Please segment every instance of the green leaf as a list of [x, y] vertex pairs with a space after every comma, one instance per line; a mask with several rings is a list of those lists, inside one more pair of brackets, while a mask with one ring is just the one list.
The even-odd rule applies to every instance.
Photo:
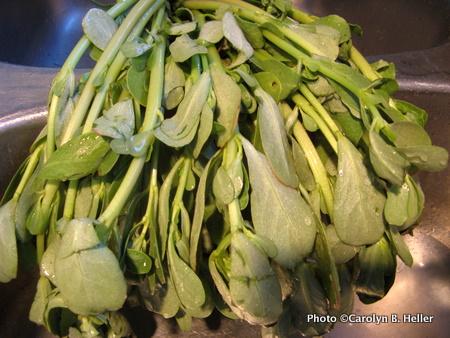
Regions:
[[167, 33], [170, 35], [180, 35], [187, 34], [193, 31], [197, 28], [197, 22], [195, 21], [191, 21], [189, 22], [179, 23], [175, 23], [169, 26], [168, 30], [167, 28]]
[[87, 315], [117, 310], [122, 307], [126, 297], [126, 283], [117, 259], [110, 249], [101, 245], [91, 221], [86, 219], [74, 219], [69, 222], [62, 238], [55, 262], [55, 280], [67, 307], [76, 314]]
[[169, 46], [169, 50], [175, 62], [184, 62], [190, 58], [194, 55], [199, 54], [207, 54], [208, 51], [206, 47], [199, 44], [190, 38], [187, 34], [183, 34], [175, 39]]
[[400, 112], [404, 114], [404, 115], [409, 121], [417, 124], [423, 127], [427, 124], [428, 118], [428, 114], [422, 109], [421, 109], [410, 103], [405, 101], [394, 99], [394, 101], [395, 105]]
[[43, 161], [41, 160], [35, 170], [33, 174], [30, 178], [26, 184], [24, 189], [20, 195], [16, 208], [14, 220], [16, 229], [16, 233], [17, 239], [21, 242], [28, 242], [31, 238], [30, 234], [27, 228], [27, 219], [34, 206], [38, 201], [40, 196], [39, 191], [44, 190], [45, 180], [41, 179], [37, 177]]
[[185, 78], [184, 73], [180, 66], [174, 60], [171, 55], [166, 62], [165, 66], [164, 79], [164, 101], [166, 109], [170, 110], [175, 108], [182, 100], [184, 96], [184, 92]]
[[192, 153], [194, 158], [198, 158], [204, 146], [207, 142], [211, 134], [213, 126], [214, 113], [210, 107], [208, 103], [205, 103], [201, 112], [200, 120], [198, 130], [196, 135], [192, 143], [192, 149], [193, 147]]
[[232, 45], [239, 53], [239, 55], [229, 67], [229, 68], [233, 68], [243, 63], [250, 58], [253, 54], [253, 48], [246, 38], [242, 30], [238, 24], [233, 14], [229, 11], [224, 13], [222, 20], [222, 27], [224, 36]]
[[397, 264], [396, 258], [386, 238], [383, 236], [375, 243], [366, 247], [363, 247], [361, 251], [358, 255], [359, 261], [359, 274], [355, 285], [356, 289], [355, 290], [360, 300], [365, 304], [371, 304], [381, 299], [387, 294], [394, 282]]
[[17, 277], [18, 259], [18, 255], [16, 238], [14, 217], [17, 201], [11, 200], [0, 207], [0, 258], [1, 256], [0, 265], [0, 282], [6, 283]]
[[47, 306], [45, 310], [45, 325], [50, 332], [54, 335], [61, 336], [67, 336], [70, 328], [76, 320], [77, 315], [72, 312], [66, 307], [58, 289], [54, 289], [52, 293], [49, 296], [48, 302]]
[[345, 19], [337, 15], [329, 15], [316, 19], [309, 24], [312, 25], [323, 25], [331, 27], [338, 31], [339, 33], [340, 38], [339, 39], [339, 43], [342, 43], [349, 40], [351, 36], [350, 28]]
[[265, 43], [265, 40], [260, 29], [259, 28], [258, 24], [245, 20], [244, 20], [238, 16], [234, 16], [239, 26], [242, 30], [244, 34], [245, 37], [252, 47], [255, 49], [263, 48]]
[[337, 234], [334, 224], [328, 224], [325, 229], [329, 245], [334, 258], [335, 263], [339, 265], [346, 263], [356, 256], [360, 250], [360, 247], [350, 245], [343, 243]]
[[136, 274], [147, 274], [150, 270], [152, 266], [152, 262], [149, 256], [146, 254], [144, 252], [128, 248], [127, 247], [126, 254], [126, 267], [129, 272]]
[[424, 195], [420, 185], [419, 186], [409, 174], [405, 178], [405, 182], [400, 185], [392, 185], [388, 191], [386, 203], [384, 210], [384, 215], [388, 223], [394, 225], [406, 228], [414, 224], [419, 218], [422, 212], [424, 205]]
[[398, 147], [397, 149], [399, 153], [405, 157], [408, 161], [419, 169], [432, 172], [438, 171], [442, 170], [446, 168], [448, 163], [448, 153], [446, 149], [441, 147], [430, 145], [423, 145], [425, 146], [420, 146]]
[[101, 135], [113, 138], [118, 138], [122, 139], [131, 137], [134, 133], [135, 125], [135, 118], [133, 102], [131, 99], [125, 99], [115, 104], [100, 117], [95, 120], [93, 126], [93, 130], [97, 133]]
[[175, 115], [171, 118], [163, 120], [160, 126], [154, 130], [154, 133], [157, 138], [164, 143], [172, 147], [180, 147], [186, 145], [192, 141], [196, 134], [200, 119], [201, 112], [209, 94], [211, 83], [211, 77], [209, 72], [204, 72], [192, 86], [178, 107]]
[[[155, 138], [151, 131], [146, 131], [141, 133], [134, 135], [126, 139], [113, 139], [110, 144], [112, 150], [117, 154], [123, 154], [130, 155], [134, 157], [140, 157], [146, 154], [152, 145]], [[103, 171], [103, 161], [99, 168], [99, 173], [102, 168]], [[109, 157], [109, 152], [104, 158]]]
[[117, 30], [117, 26], [113, 18], [104, 11], [100, 9], [94, 8], [89, 10], [83, 19], [82, 22], [83, 31], [91, 42], [98, 48], [103, 51]]
[[260, 100], [258, 111], [258, 123], [264, 152], [277, 178], [284, 184], [293, 188], [297, 187], [299, 182], [297, 177], [284, 123], [284, 120], [276, 102], [267, 93], [260, 89], [256, 89], [255, 94]]
[[389, 125], [389, 129], [395, 134], [396, 138], [393, 142], [397, 147], [422, 146], [428, 146], [433, 144], [428, 134], [423, 127], [415, 123], [408, 121], [401, 121]]
[[332, 308], [339, 308], [340, 304], [340, 292], [339, 277], [334, 257], [332, 253], [332, 248], [328, 238], [328, 235], [322, 222], [318, 219], [317, 224], [318, 233], [317, 233], [314, 251], [318, 265], [318, 269], [322, 280], [322, 284], [325, 290], [328, 299]]
[[45, 325], [46, 320], [45, 318], [45, 314], [49, 299], [52, 291], [52, 287], [50, 281], [45, 277], [41, 276], [37, 282], [36, 291], [33, 302], [31, 305], [29, 313], [29, 319], [33, 322], [39, 325]]
[[339, 51], [339, 44], [341, 37], [340, 32], [334, 28], [323, 24], [317, 25], [312, 23], [308, 24], [297, 25], [291, 29], [294, 31], [304, 39], [308, 41], [316, 47], [319, 56], [321, 56], [333, 61], [338, 57]]
[[120, 155], [112, 150], [110, 150], [103, 158], [102, 162], [101, 163], [98, 168], [98, 175], [100, 176], [104, 176], [106, 175], [112, 170], [119, 159]]
[[58, 234], [56, 234], [51, 242], [48, 246], [43, 255], [40, 264], [40, 270], [43, 275], [54, 284], [56, 285], [55, 276], [55, 259], [61, 243], [61, 236]]
[[364, 160], [362, 156], [356, 148], [346, 137], [338, 139], [338, 174], [335, 187], [334, 198], [335, 202], [334, 209], [334, 222], [338, 236], [344, 243], [356, 246], [375, 243], [380, 239], [384, 232], [383, 210], [385, 201], [383, 193], [378, 189], [372, 175], [364, 164]]
[[261, 65], [265, 71], [275, 75], [281, 84], [280, 100], [286, 99], [292, 91], [298, 88], [300, 84], [301, 78], [300, 74], [295, 70], [287, 66], [282, 62], [271, 58], [269, 58], [261, 61]]
[[382, 178], [393, 184], [401, 185], [403, 181], [410, 164], [397, 152], [395, 148], [388, 144], [381, 135], [372, 128], [369, 132], [369, 137], [370, 145], [369, 149], [370, 159], [376, 173]]
[[147, 281], [145, 280], [139, 286], [140, 295], [142, 296], [144, 304], [148, 310], [160, 314], [166, 318], [170, 318], [174, 317], [180, 308], [180, 304], [177, 293], [174, 286], [170, 275], [166, 275], [166, 283], [162, 284], [160, 283], [156, 284], [154, 292], [150, 292], [149, 286]]
[[78, 186], [77, 195], [77, 201], [74, 207], [74, 217], [77, 218], [87, 217], [90, 213], [93, 201], [93, 193], [91, 187], [91, 177], [86, 178], [82, 179]]
[[235, 197], [235, 191], [232, 179], [231, 178], [223, 166], [220, 166], [216, 172], [213, 181], [212, 189], [215, 197], [219, 203], [226, 204], [230, 204]]
[[222, 148], [234, 134], [238, 119], [241, 103], [241, 90], [232, 77], [219, 68], [218, 66], [211, 64], [210, 69], [214, 92], [217, 101], [215, 113], [216, 117], [216, 121], [224, 127], [226, 130], [218, 135], [217, 145]]
[[205, 22], [202, 26], [200, 30], [198, 39], [206, 41], [214, 44], [219, 42], [223, 37], [222, 22], [217, 20], [210, 20], [212, 21]]
[[147, 43], [143, 38], [139, 37], [137, 37], [130, 41], [128, 41], [124, 42], [120, 49], [123, 55], [128, 58], [134, 58], [139, 56], [143, 54], [149, 50], [153, 47], [152, 45]]
[[268, 238], [278, 247], [278, 255], [274, 258], [280, 265], [291, 268], [295, 267], [299, 262], [311, 252], [314, 244], [316, 233], [316, 220], [311, 209], [296, 190], [283, 185], [274, 175], [264, 156], [256, 150], [250, 142], [241, 137], [243, 147], [247, 158], [251, 188], [251, 212], [256, 233]]
[[213, 155], [204, 168], [200, 176], [200, 178], [195, 199], [195, 203], [194, 214], [191, 226], [191, 233], [189, 246], [190, 250], [189, 256], [190, 258], [190, 265], [195, 271], [197, 266], [198, 250], [201, 233], [202, 232], [204, 219], [206, 218], [205, 214], [207, 193], [211, 191], [211, 176], [215, 171], [221, 157], [222, 152], [218, 151]]
[[108, 312], [104, 314], [108, 321], [110, 328], [108, 331], [109, 337], [128, 337], [132, 335], [132, 329], [126, 317], [122, 313], [118, 311]]
[[404, 241], [402, 236], [399, 231], [399, 228], [395, 226], [389, 226], [388, 231], [388, 235], [391, 242], [395, 249], [396, 253], [407, 266], [412, 267], [413, 263], [414, 260], [408, 247]]
[[148, 94], [149, 72], [145, 67], [141, 72], [134, 66], [129, 68], [127, 75], [127, 87], [131, 94], [139, 103], [145, 107], [147, 104]]
[[282, 303], [281, 288], [277, 277], [274, 271], [271, 267], [267, 255], [255, 246], [252, 242], [246, 235], [240, 232], [232, 233], [230, 247], [230, 260], [231, 258], [229, 289], [232, 302], [238, 308], [242, 311], [243, 318], [252, 324], [261, 325], [268, 325], [276, 322], [282, 311]]
[[311, 169], [307, 160], [306, 156], [301, 147], [295, 138], [291, 136], [291, 144], [294, 163], [295, 168], [297, 173], [297, 176], [300, 182], [308, 191], [313, 191], [316, 187], [316, 183]]
[[94, 132], [88, 132], [72, 139], [57, 149], [47, 161], [38, 176], [46, 179], [67, 180], [71, 180], [78, 179], [91, 174], [95, 172], [101, 163], [103, 158], [110, 149], [109, 143], [101, 136]]
[[319, 336], [328, 332], [331, 327], [331, 323], [327, 322], [322, 322], [308, 321], [306, 316], [313, 314], [320, 316], [327, 316], [327, 300], [325, 292], [322, 286], [316, 278], [313, 272], [306, 263], [302, 262], [295, 268], [293, 281], [294, 281], [291, 299], [291, 322], [294, 329], [298, 331], [303, 335], [308, 336]]
[[202, 283], [200, 279], [196, 274], [177, 254], [174, 243], [174, 231], [172, 230], [169, 235], [168, 241], [167, 254], [170, 272], [180, 303], [185, 307], [189, 309], [195, 309], [202, 306], [205, 303], [206, 299], [205, 291]]
[[282, 90], [282, 84], [279, 78], [278, 78], [273, 74], [269, 72], [259, 72], [255, 74], [255, 79], [259, 82], [263, 90], [269, 94], [274, 100], [278, 102], [281, 100]]
[[361, 120], [357, 118], [347, 110], [346, 112], [331, 114], [331, 116], [338, 124], [340, 128], [349, 140], [354, 144], [358, 144], [365, 131], [364, 126]]

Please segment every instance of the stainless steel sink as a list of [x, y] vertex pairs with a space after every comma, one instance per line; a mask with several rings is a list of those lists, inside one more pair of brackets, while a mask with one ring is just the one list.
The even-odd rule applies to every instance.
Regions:
[[[54, 76], [74, 44], [82, 34], [79, 23], [86, 10], [94, 6], [87, 0], [17, 0], [4, 3], [0, 12], [0, 107], [0, 150], [2, 161], [0, 169], [0, 195], [4, 192], [9, 181], [17, 167], [27, 155], [29, 146], [45, 124], [47, 94]], [[296, 6], [315, 15], [339, 14], [352, 23], [359, 24], [365, 32], [363, 38], [355, 38], [355, 44], [369, 60], [385, 59], [396, 63], [400, 88], [395, 97], [410, 102], [426, 110], [429, 115], [429, 122], [426, 128], [435, 144], [450, 150], [450, 61], [450, 41], [449, 37], [450, 5], [449, 0], [358, 0], [296, 0]], [[386, 298], [370, 306], [356, 302], [354, 314], [400, 315], [421, 313], [435, 316], [432, 324], [383, 323], [379, 324], [337, 324], [328, 337], [371, 337], [376, 336], [441, 337], [448, 334], [450, 313], [450, 169], [435, 173], [420, 173], [421, 185], [427, 197], [421, 223], [412, 236], [406, 238], [415, 260], [413, 267], [409, 269], [400, 262], [395, 284]], [[34, 296], [37, 271], [22, 271], [17, 280], [7, 284], [0, 284], [0, 337], [52, 337], [45, 330], [28, 321], [28, 311]], [[135, 308], [126, 308], [137, 337], [162, 337], [196, 335], [220, 337], [258, 337], [260, 329], [215, 315], [206, 320], [199, 320], [194, 323], [194, 332], [189, 334], [181, 333], [174, 322]], [[90, 61], [86, 57], [79, 67], [89, 67]]]

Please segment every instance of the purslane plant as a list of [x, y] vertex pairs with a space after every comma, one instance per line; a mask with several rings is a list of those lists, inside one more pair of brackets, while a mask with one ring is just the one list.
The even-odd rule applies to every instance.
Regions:
[[[58, 336], [132, 336], [132, 329], [120, 310], [127, 300], [169, 318], [174, 317], [183, 331], [190, 331], [193, 318], [206, 318], [216, 308], [224, 315], [262, 326], [262, 336], [287, 336], [295, 331], [305, 335], [322, 335], [331, 329], [330, 324], [305, 322], [307, 314], [332, 315], [351, 312], [354, 292], [367, 304], [383, 298], [394, 282], [397, 255], [409, 266], [413, 259], [400, 234], [416, 225], [423, 208], [424, 195], [413, 173], [418, 170], [437, 171], [447, 167], [447, 150], [433, 145], [425, 129], [427, 112], [391, 96], [397, 89], [394, 65], [381, 61], [370, 65], [352, 45], [351, 34], [360, 32], [360, 28], [335, 15], [317, 18], [292, 7], [291, 1], [191, 0], [172, 2], [159, 0], [121, 1], [106, 10], [91, 9], [83, 20], [84, 35], [56, 77], [49, 95], [48, 121], [4, 195], [0, 209], [0, 282], [9, 282], [17, 276], [18, 268], [33, 260], [39, 266], [40, 276], [29, 318]], [[76, 79], [75, 70], [78, 60], [88, 49], [96, 64], [91, 71]]]

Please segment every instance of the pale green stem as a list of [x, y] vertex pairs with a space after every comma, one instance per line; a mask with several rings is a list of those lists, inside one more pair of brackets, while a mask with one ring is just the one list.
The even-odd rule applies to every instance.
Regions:
[[[288, 26], [277, 20], [261, 9], [256, 10], [245, 8], [248, 4], [240, 1], [214, 1], [192, 0], [188, 0], [184, 2], [184, 6], [190, 9], [218, 10], [224, 3], [229, 4], [234, 13], [236, 13], [242, 18], [260, 24], [268, 23], [272, 22], [277, 24], [277, 28], [282, 32], [284, 36], [299, 45], [299, 46], [310, 54], [320, 54], [320, 50], [316, 48], [317, 47], [299, 34], [294, 31]], [[239, 7], [236, 3], [240, 3]]]
[[[141, 17], [156, 1], [154, 0], [144, 0], [137, 3], [131, 10], [122, 23], [101, 55], [87, 81], [76, 105], [74, 109], [73, 116], [69, 125], [62, 139], [62, 143], [65, 143], [70, 140], [81, 125], [90, 106], [92, 100], [96, 93], [96, 88], [93, 84], [95, 79], [108, 67], [110, 66], [120, 49], [122, 45], [125, 41]], [[161, 0], [156, 0], [159, 2], [164, 2]]]
[[[299, 143], [306, 157], [316, 182], [324, 199], [328, 214], [333, 221], [334, 200], [333, 193], [328, 177], [328, 174], [324, 165], [316, 149], [303, 125], [298, 121], [296, 121], [293, 127], [292, 131], [295, 138]], [[289, 117], [290, 112], [285, 109], [281, 109], [285, 119]]]
[[337, 142], [335, 137], [326, 124], [316, 111], [304, 97], [298, 93], [291, 95], [292, 100], [295, 102], [298, 107], [313, 119], [324, 136], [327, 140], [334, 152], [337, 153]]
[[29, 160], [26, 166], [25, 172], [23, 173], [20, 181], [16, 189], [14, 194], [13, 199], [18, 200], [18, 199], [23, 192], [28, 181], [31, 177], [33, 175], [34, 171], [37, 166], [38, 165], [40, 156], [43, 150], [44, 146], [45, 143], [43, 143], [38, 146], [30, 156]]
[[64, 204], [63, 217], [68, 219], [72, 219], [74, 215], [75, 203], [76, 201], [78, 185], [79, 181], [77, 180], [71, 180], [69, 183], [68, 189], [67, 190]]
[[[103, 109], [105, 100], [109, 89], [112, 83], [114, 83], [122, 70], [127, 58], [119, 51], [108, 70], [104, 80], [101, 86], [97, 91], [97, 93], [90, 109], [84, 125], [82, 133], [85, 133], [91, 131], [94, 123]], [[154, 14], [160, 7], [163, 1], [162, 0], [158, 0], [154, 5], [150, 7], [140, 19], [129, 35], [126, 41], [130, 41], [141, 35], [148, 22]]]
[[[234, 198], [232, 202], [228, 206], [228, 210], [230, 226], [230, 229], [232, 233], [239, 231], [242, 228], [243, 220], [239, 200], [238, 198]], [[236, 138], [238, 137], [234, 137], [228, 141], [224, 147], [224, 151], [223, 156], [222, 165], [225, 169], [229, 168], [238, 155], [239, 151], [238, 142], [241, 142]]]
[[[145, 116], [141, 130], [143, 132], [154, 129], [161, 106], [163, 91], [164, 69], [164, 60], [166, 44], [165, 37], [160, 35], [161, 41], [154, 47], [153, 54], [153, 62], [150, 74], [148, 99]], [[103, 224], [108, 228], [119, 214], [135, 185], [141, 173], [147, 157], [147, 153], [139, 158], [133, 158], [126, 173], [122, 182], [113, 198], [108, 206], [99, 217], [98, 221]], [[156, 20], [156, 26], [162, 25], [164, 21], [164, 16], [165, 8], [161, 7]]]
[[57, 115], [57, 109], [60, 101], [60, 97], [56, 95], [53, 95], [52, 98], [49, 108], [48, 114], [47, 117], [47, 125], [46, 156], [47, 159], [52, 155], [55, 149], [55, 126]]

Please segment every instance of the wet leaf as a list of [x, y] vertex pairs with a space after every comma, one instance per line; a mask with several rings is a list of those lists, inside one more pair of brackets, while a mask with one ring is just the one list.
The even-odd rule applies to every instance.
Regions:
[[277, 178], [284, 184], [293, 188], [297, 187], [299, 182], [297, 177], [284, 123], [284, 120], [278, 106], [271, 96], [262, 90], [257, 89], [254, 94], [259, 98], [260, 102], [258, 110], [258, 123], [264, 152]]
[[340, 138], [338, 141], [338, 173], [334, 195], [334, 222], [338, 236], [344, 243], [357, 246], [367, 244], [372, 244], [378, 241], [384, 233], [383, 208], [384, 208], [385, 198], [383, 194], [377, 187], [373, 177], [364, 163], [364, 159], [355, 146], [346, 138]]
[[196, 274], [177, 254], [174, 243], [174, 232], [172, 229], [168, 239], [167, 254], [171, 276], [173, 280], [174, 286], [181, 304], [188, 309], [195, 309], [202, 306], [205, 303], [206, 297], [202, 282]]
[[101, 50], [104, 50], [114, 34], [117, 30], [117, 26], [113, 18], [104, 11], [100, 9], [94, 8], [89, 10], [83, 19], [82, 22], [83, 31], [92, 43]]
[[[264, 156], [256, 150], [250, 142], [242, 138], [243, 147], [248, 161], [250, 182], [252, 191], [250, 200], [252, 217], [256, 233], [268, 238], [278, 247], [278, 255], [274, 258], [280, 265], [291, 268], [295, 267], [300, 261], [310, 253], [314, 244], [316, 233], [316, 221], [312, 211], [297, 191], [282, 184], [273, 174]], [[268, 204], [272, 207], [267, 208]]]
[[239, 55], [235, 61], [228, 67], [232, 68], [235, 67], [249, 59], [253, 54], [253, 48], [250, 43], [246, 39], [244, 34], [238, 24], [232, 12], [228, 11], [224, 13], [222, 20], [222, 27], [225, 38], [228, 40], [239, 53]]
[[239, 87], [235, 82], [231, 76], [230, 76], [214, 64], [212, 64], [210, 68], [213, 88], [217, 101], [215, 113], [217, 122], [222, 125], [226, 130], [218, 135], [217, 145], [220, 147], [224, 146], [227, 141], [234, 135], [241, 104], [241, 91]]
[[203, 40], [212, 43], [218, 43], [223, 37], [222, 22], [217, 20], [212, 20], [203, 24], [200, 31], [198, 39]]
[[190, 38], [187, 34], [183, 34], [175, 39], [175, 41], [170, 44], [169, 49], [172, 56], [175, 62], [184, 62], [190, 58], [194, 55], [199, 54], [207, 54], [207, 48], [199, 44]]
[[397, 148], [398, 152], [404, 156], [408, 161], [419, 169], [432, 172], [438, 171], [442, 170], [446, 168], [448, 163], [448, 153], [446, 149], [441, 147], [430, 145], [424, 145], [420, 146], [399, 147]]
[[126, 251], [126, 265], [127, 271], [131, 272], [135, 274], [147, 274], [150, 270], [152, 266], [152, 261], [148, 255], [141, 251], [128, 248]]
[[253, 244], [247, 236], [240, 232], [232, 234], [230, 246], [230, 260], [231, 258], [229, 287], [232, 303], [241, 310], [243, 318], [252, 324], [265, 325], [275, 323], [282, 312], [282, 307], [281, 288], [277, 277], [274, 271], [270, 266], [267, 256]]
[[125, 57], [130, 58], [134, 58], [139, 56], [143, 54], [149, 50], [153, 47], [152, 45], [147, 43], [143, 38], [138, 37], [130, 41], [125, 42], [121, 47], [121, 51]]
[[423, 127], [415, 123], [407, 121], [403, 121], [399, 122], [396, 122], [389, 125], [389, 129], [395, 134], [396, 138], [393, 142], [397, 147], [422, 146], [422, 145], [426, 146], [433, 145], [430, 137]]
[[403, 181], [410, 164], [397, 152], [395, 148], [388, 144], [379, 133], [372, 128], [369, 132], [370, 147], [369, 148], [370, 159], [376, 173], [382, 178], [393, 184], [401, 185]]
[[127, 75], [127, 85], [128, 89], [133, 97], [144, 107], [147, 105], [149, 76], [149, 71], [145, 68], [141, 71], [134, 66], [129, 68]]
[[84, 219], [74, 219], [67, 225], [55, 261], [55, 280], [67, 307], [76, 314], [87, 315], [117, 310], [122, 307], [126, 297], [126, 283], [117, 259], [110, 249], [101, 245], [91, 221]]
[[400, 185], [392, 185], [388, 191], [386, 203], [384, 210], [384, 215], [388, 223], [405, 228], [414, 224], [419, 218], [422, 212], [424, 205], [424, 195], [420, 185], [416, 183], [410, 175], [405, 176], [405, 182]]
[[213, 181], [213, 185], [212, 187], [215, 198], [220, 202], [218, 203], [226, 204], [230, 204], [235, 197], [235, 191], [232, 179], [231, 178], [223, 166], [220, 166], [216, 172]]
[[258, 24], [245, 20], [244, 20], [238, 16], [235, 17], [235, 18], [239, 26], [242, 30], [247, 40], [254, 49], [263, 48], [265, 43], [265, 39], [260, 30]]
[[135, 117], [133, 103], [132, 99], [125, 99], [113, 105], [109, 110], [104, 113], [105, 114], [94, 121], [93, 129], [96, 133], [113, 138], [125, 139], [130, 137], [134, 134], [135, 124]]
[[191, 142], [195, 136], [200, 121], [200, 117], [203, 107], [206, 102], [209, 92], [211, 84], [211, 77], [209, 72], [204, 72], [192, 86], [178, 107], [175, 115], [171, 118], [163, 120], [160, 126], [154, 130], [155, 136], [164, 143], [172, 147], [179, 147], [184, 146]]
[[65, 180], [71, 180], [78, 179], [91, 174], [95, 172], [101, 163], [103, 158], [110, 149], [109, 143], [101, 136], [94, 132], [88, 132], [72, 139], [57, 149], [47, 161], [38, 176], [46, 179]]

